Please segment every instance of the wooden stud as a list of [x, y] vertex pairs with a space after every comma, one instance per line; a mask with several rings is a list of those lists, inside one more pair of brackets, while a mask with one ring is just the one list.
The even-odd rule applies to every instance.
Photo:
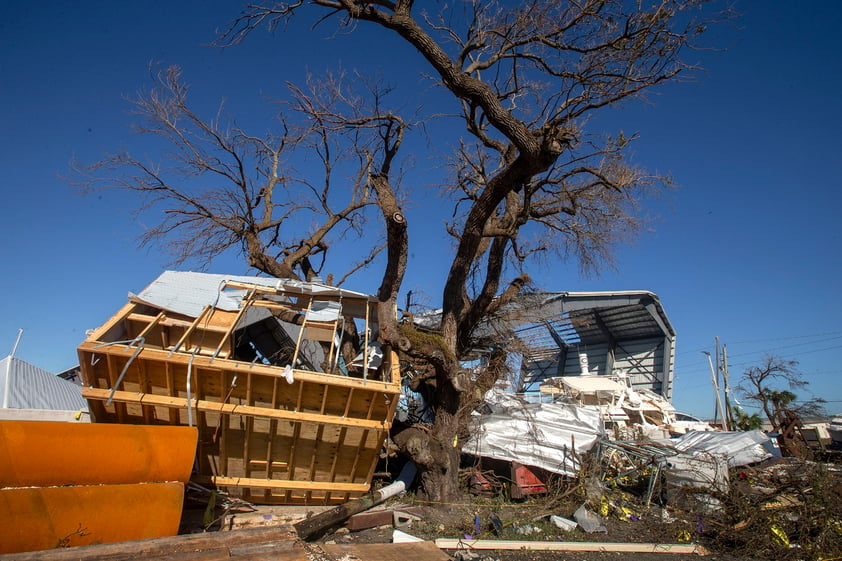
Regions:
[[[161, 310], [151, 321], [149, 321], [147, 325], [135, 338], [142, 338], [145, 340], [151, 330], [160, 322], [164, 319], [165, 315], [165, 311]], [[129, 318], [137, 314], [129, 314]]]
[[[176, 397], [177, 395], [174, 383], [174, 376], [170, 362], [164, 362], [165, 372], [168, 395], [171, 397]], [[177, 409], [169, 408], [169, 418], [170, 424], [179, 424], [180, 416]]]
[[298, 380], [299, 391], [298, 392], [296, 404], [294, 411], [298, 413], [301, 409], [304, 388], [305, 382], [301, 380]]
[[331, 467], [328, 476], [328, 480], [332, 482], [335, 480], [336, 474], [336, 469], [338, 460], [340, 453], [341, 447], [343, 446], [347, 432], [347, 427], [343, 426], [340, 430], [335, 446], [336, 446], [336, 450], [333, 458]]
[[[266, 469], [265, 474], [267, 479], [272, 478], [273, 472], [273, 465], [272, 456], [275, 442], [278, 422], [276, 419], [270, 419], [269, 428], [267, 439]], [[273, 382], [271, 407], [273, 410], [277, 409], [279, 380], [274, 377]], [[266, 499], [271, 498], [271, 490], [267, 489], [264, 494]]]
[[[111, 354], [107, 354], [106, 357], [107, 371], [109, 383], [109, 387], [113, 389], [117, 378], [115, 361], [115, 357]], [[127, 411], [125, 403], [119, 403], [111, 402], [113, 403], [118, 422], [125, 423]]]
[[180, 350], [182, 346], [188, 339], [192, 333], [200, 323], [211, 310], [213, 308], [207, 304], [199, 315], [185, 331], [182, 336], [170, 352], [174, 353]]
[[222, 348], [231, 336], [236, 328], [242, 317], [250, 306], [256, 296], [256, 292], [252, 289], [247, 295], [247, 297], [242, 301], [240, 309], [222, 338], [219, 345], [213, 354], [212, 359], [217, 357], [221, 351]]
[[[220, 413], [218, 423], [219, 436], [218, 445], [218, 471], [225, 476], [229, 473], [228, 466], [228, 428], [230, 415]], [[225, 384], [227, 377], [225, 371], [220, 371], [220, 403], [228, 403], [228, 391]], [[232, 375], [232, 385], [234, 378]]]
[[300, 327], [300, 330], [298, 335], [294, 352], [293, 357], [291, 363], [291, 367], [295, 368], [303, 336], [306, 328], [307, 320], [307, 315], [310, 311], [312, 306], [313, 300], [311, 295], [309, 302], [306, 312], [305, 312], [303, 321]]
[[[366, 447], [366, 442], [369, 435], [369, 430], [364, 430], [361, 438], [350, 474], [353, 480], [356, 473], [361, 456]], [[374, 468], [378, 459], [376, 452], [372, 457], [368, 471], [367, 482], [370, 486], [373, 475]], [[375, 404], [375, 400], [374, 395], [372, 395], [366, 419], [371, 419]], [[379, 432], [381, 436], [381, 440], [385, 440], [386, 431]]]
[[[245, 417], [245, 426], [242, 461], [243, 461], [243, 471], [246, 478], [249, 478], [251, 470], [249, 461], [250, 459], [250, 443], [253, 430], [254, 417], [250, 415]], [[252, 393], [252, 373], [248, 372], [246, 375], [246, 395], [245, 397], [247, 406], [251, 406], [253, 402]]]
[[[146, 371], [146, 365], [145, 361], [137, 361], [138, 375], [141, 393], [149, 393], [150, 391], [149, 383]], [[142, 413], [145, 424], [154, 424], [155, 416], [154, 407], [149, 405], [141, 405]]]
[[370, 308], [367, 304], [365, 307], [364, 330], [364, 337], [363, 358], [362, 363], [363, 379], [367, 381], [368, 375], [368, 363], [369, 341], [369, 312]]
[[[293, 431], [293, 435], [292, 442], [289, 453], [287, 476], [286, 480], [293, 480], [295, 473], [295, 461], [294, 463], [296, 448], [299, 441], [301, 428], [301, 423], [295, 423]], [[288, 490], [284, 499], [289, 502], [291, 495]]]

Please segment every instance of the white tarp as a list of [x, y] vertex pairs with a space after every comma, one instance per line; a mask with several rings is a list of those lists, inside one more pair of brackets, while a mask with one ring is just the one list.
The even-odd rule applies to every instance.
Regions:
[[680, 451], [689, 453], [698, 452], [704, 452], [726, 458], [730, 467], [742, 466], [763, 461], [773, 456], [769, 449], [769, 436], [758, 430], [753, 431], [711, 432], [693, 431], [672, 440], [672, 445]]
[[597, 440], [606, 434], [598, 408], [578, 406], [568, 404], [526, 403], [516, 399], [514, 395], [492, 390], [486, 397], [486, 401], [493, 404], [493, 413], [477, 417], [475, 431], [463, 448], [464, 452], [478, 456], [507, 461], [515, 461], [525, 465], [534, 466], [559, 474], [574, 476], [578, 473], [580, 456], [591, 449]]

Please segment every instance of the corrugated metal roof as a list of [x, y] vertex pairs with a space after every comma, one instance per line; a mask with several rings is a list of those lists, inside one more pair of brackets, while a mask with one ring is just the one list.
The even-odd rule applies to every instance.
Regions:
[[603, 339], [606, 331], [617, 339], [633, 339], [654, 336], [675, 336], [675, 332], [657, 296], [650, 291], [623, 291], [619, 292], [569, 292], [528, 294], [515, 300], [506, 319], [513, 326], [542, 323], [564, 317], [569, 320], [569, 325], [581, 341], [586, 342], [592, 338]]
[[204, 308], [209, 305], [221, 310], [232, 311], [238, 310], [246, 291], [228, 288], [223, 290], [224, 283], [228, 281], [282, 289], [288, 294], [316, 294], [328, 296], [332, 295], [368, 299], [372, 298], [364, 294], [319, 284], [287, 279], [176, 271], [166, 271], [137, 295], [130, 294], [128, 299], [150, 304], [159, 308], [197, 318]]
[[648, 388], [668, 398], [671, 394], [675, 338], [676, 334], [656, 294], [648, 291], [619, 291], [615, 292], [566, 292], [525, 294], [517, 298], [505, 309], [496, 325], [492, 322], [490, 327], [502, 333], [509, 329], [520, 341], [524, 358], [523, 387], [529, 387], [549, 376], [574, 375], [594, 370], [601, 374], [612, 374], [615, 369], [627, 371], [634, 386]]
[[[88, 410], [87, 401], [81, 396], [81, 387], [58, 377], [47, 371], [37, 367], [13, 356], [8, 356], [0, 361], [0, 404], [9, 403], [7, 408], [68, 411]], [[8, 401], [5, 394], [7, 386], [9, 392]]]

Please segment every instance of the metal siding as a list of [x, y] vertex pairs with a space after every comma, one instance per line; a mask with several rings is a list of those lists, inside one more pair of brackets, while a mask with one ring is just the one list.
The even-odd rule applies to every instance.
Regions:
[[81, 387], [58, 377], [49, 372], [35, 366], [15, 357], [11, 356], [0, 361], [0, 402], [4, 401], [5, 395], [7, 368], [10, 375], [8, 408], [21, 409], [59, 410], [72, 411], [87, 410], [87, 402], [81, 395]]
[[625, 370], [629, 376], [633, 386], [638, 387], [645, 387], [659, 391], [664, 383], [663, 338], [653, 338], [644, 340], [622, 342], [618, 345], [615, 357], [615, 370]]

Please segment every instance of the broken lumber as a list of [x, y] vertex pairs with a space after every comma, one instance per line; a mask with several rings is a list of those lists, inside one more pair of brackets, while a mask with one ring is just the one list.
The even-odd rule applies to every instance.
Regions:
[[364, 512], [356, 514], [350, 517], [346, 526], [350, 531], [354, 532], [385, 525], [393, 525], [394, 519], [394, 513], [389, 510], [380, 510], [378, 511]]
[[267, 548], [292, 552], [302, 550], [297, 543], [291, 526], [251, 528], [226, 532], [213, 532], [129, 541], [1, 555], [0, 560], [5, 561], [78, 561], [79, 559], [107, 561], [149, 561], [159, 558], [167, 558], [176, 561], [196, 560], [207, 561], [241, 556], [253, 553], [253, 549], [263, 550]]
[[408, 462], [401, 471], [396, 481], [377, 491], [333, 508], [299, 522], [294, 525], [299, 537], [304, 540], [313, 540], [330, 529], [339, 525], [352, 516], [384, 502], [389, 498], [396, 496], [405, 490], [413, 481], [417, 470], [414, 463]]
[[422, 541], [409, 543], [375, 544], [319, 544], [320, 549], [324, 551], [327, 557], [333, 560], [361, 559], [367, 561], [393, 561], [397, 559], [404, 561], [446, 561], [450, 558], [431, 542]]
[[632, 543], [600, 542], [554, 542], [507, 540], [480, 540], [446, 539], [441, 538], [435, 540], [435, 544], [442, 549], [508, 550], [563, 551], [623, 552], [628, 553], [666, 553], [679, 554], [683, 553], [703, 555], [711, 553], [701, 545], [693, 544]]

